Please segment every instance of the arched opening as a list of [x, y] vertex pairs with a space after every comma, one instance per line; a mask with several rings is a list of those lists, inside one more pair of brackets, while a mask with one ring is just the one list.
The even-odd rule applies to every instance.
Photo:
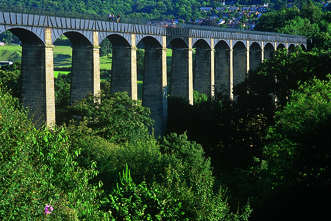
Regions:
[[138, 47], [142, 48], [144, 57], [143, 62], [144, 64], [142, 80], [143, 78], [142, 97], [142, 106], [150, 108], [151, 112], [150, 116], [154, 121], [154, 128], [155, 136], [163, 135], [165, 128], [167, 120], [167, 71], [166, 58], [167, 56], [166, 51], [158, 40], [150, 36], [148, 36], [143, 38], [137, 45]]
[[277, 46], [277, 51], [282, 50], [286, 48], [284, 44], [283, 45], [282, 43]]
[[194, 61], [193, 70], [193, 88], [200, 93], [202, 93], [210, 97], [212, 94], [212, 81], [212, 72], [211, 59], [214, 59], [214, 55], [210, 54], [215, 52], [211, 50], [211, 49], [208, 43], [204, 40], [200, 39], [194, 44], [193, 48], [195, 49], [195, 53], [193, 53], [193, 63]]
[[[92, 43], [82, 34], [78, 32], [70, 31], [62, 34], [72, 43], [71, 62], [71, 79], [70, 100], [71, 104], [82, 99], [87, 95], [91, 93], [95, 94], [95, 92], [100, 90], [100, 73], [99, 65], [94, 60], [95, 55]], [[66, 57], [70, 57], [67, 54]]]
[[217, 93], [225, 90], [228, 95], [230, 92], [230, 48], [228, 44], [225, 41], [221, 40], [216, 44], [215, 49], [215, 59], [214, 80], [214, 93]]
[[[52, 47], [47, 47], [38, 35], [24, 28], [12, 28], [7, 30], [14, 34], [19, 40], [21, 51], [21, 71], [20, 100], [23, 106], [30, 108], [30, 116], [33, 116], [36, 124], [38, 126], [45, 122], [50, 124], [55, 122], [55, 109], [54, 86], [53, 61], [53, 56]], [[45, 29], [44, 30], [47, 34], [43, 33], [46, 37], [49, 30]]]
[[111, 82], [110, 93], [123, 92], [127, 92], [129, 96], [136, 100], [138, 99], [137, 86], [137, 72], [136, 57], [137, 55], [136, 48], [131, 46], [129, 42], [122, 36], [117, 34], [112, 34], [106, 37], [110, 42], [112, 47], [111, 49], [112, 53], [109, 57], [111, 57], [111, 78], [110, 76]]
[[71, 104], [71, 95], [70, 97], [71, 89], [72, 55], [72, 44], [68, 38], [64, 35], [62, 35], [56, 39], [53, 44], [54, 46], [53, 51], [54, 73], [55, 100], [56, 112], [56, 123], [61, 124], [65, 121], [66, 117], [66, 113], [63, 112], [62, 109]]
[[247, 51], [246, 47], [243, 42], [239, 41], [234, 45], [233, 50], [233, 84], [234, 86], [242, 82], [246, 78], [247, 72]]
[[307, 51], [307, 49], [305, 45], [302, 44], [300, 45], [303, 51]]
[[186, 99], [193, 105], [193, 86], [192, 59], [193, 61], [192, 55], [192, 51], [183, 39], [179, 38], [173, 38], [170, 42], [168, 47], [172, 49], [171, 73], [170, 76], [170, 94], [173, 96], [179, 96]]
[[262, 50], [260, 45], [256, 42], [255, 42], [251, 44], [249, 52], [249, 70], [254, 70], [259, 66], [262, 61]]
[[275, 54], [275, 50], [273, 45], [271, 43], [267, 43], [264, 48], [264, 59], [268, 60], [273, 59], [274, 59]]
[[294, 51], [295, 47], [295, 45], [293, 44], [291, 44], [288, 49], [289, 53], [292, 53]]

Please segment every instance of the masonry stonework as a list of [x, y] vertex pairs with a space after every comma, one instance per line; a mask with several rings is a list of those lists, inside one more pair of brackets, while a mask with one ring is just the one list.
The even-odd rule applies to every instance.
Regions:
[[55, 99], [54, 84], [53, 61], [53, 47], [50, 42], [51, 34], [50, 29], [45, 29], [45, 38], [48, 45], [33, 45], [26, 43], [22, 45], [22, 58], [21, 81], [21, 101], [24, 106], [30, 108], [30, 114], [38, 125], [42, 125], [45, 121], [47, 125], [53, 125], [55, 122]]
[[203, 93], [210, 97], [211, 95], [211, 89], [212, 85], [211, 80], [211, 59], [212, 55], [211, 54], [211, 50], [207, 48], [196, 48], [195, 59], [195, 65], [194, 80], [193, 84], [194, 86], [194, 90], [199, 91], [197, 92]]
[[131, 47], [117, 46], [113, 48], [112, 61], [111, 84], [111, 93], [122, 92], [126, 91], [132, 99], [137, 100], [137, 79], [136, 56], [136, 47]]
[[220, 91], [225, 89], [229, 95], [230, 91], [230, 48], [224, 45], [220, 45], [216, 47], [215, 52], [215, 75], [214, 80], [215, 78], [214, 88], [216, 92], [220, 92]]

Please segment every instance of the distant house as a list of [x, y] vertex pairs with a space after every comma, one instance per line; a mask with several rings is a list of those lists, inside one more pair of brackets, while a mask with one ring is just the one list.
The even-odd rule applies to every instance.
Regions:
[[218, 19], [218, 16], [216, 15], [212, 15], [210, 18], [210, 20]]
[[259, 7], [258, 11], [261, 12], [266, 12], [267, 8], [268, 7], [261, 6], [263, 7]]
[[216, 10], [219, 11], [225, 11], [226, 7], [216, 7]]
[[200, 10], [203, 11], [211, 11], [212, 9], [212, 7], [201, 7]]
[[247, 7], [245, 6], [241, 8], [241, 11], [246, 12], [250, 11], [250, 7]]
[[231, 6], [229, 7], [228, 8], [229, 11], [234, 11], [238, 9], [238, 7], [233, 6]]
[[250, 12], [254, 12], [258, 11], [258, 7], [256, 5], [252, 5], [250, 8]]
[[5, 43], [0, 41], [0, 46], [4, 46], [5, 44]]

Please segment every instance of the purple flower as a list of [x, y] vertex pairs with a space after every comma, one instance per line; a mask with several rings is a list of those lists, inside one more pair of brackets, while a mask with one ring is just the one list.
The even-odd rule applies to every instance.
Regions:
[[44, 214], [51, 214], [52, 210], [53, 212], [53, 207], [47, 204], [45, 207], [45, 211]]

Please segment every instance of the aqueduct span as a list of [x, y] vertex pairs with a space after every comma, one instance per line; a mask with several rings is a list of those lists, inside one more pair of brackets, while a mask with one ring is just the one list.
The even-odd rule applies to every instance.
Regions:
[[[35, 116], [51, 124], [55, 122], [55, 101], [53, 63], [53, 42], [63, 34], [72, 42], [72, 74], [71, 101], [79, 100], [92, 91], [95, 95], [100, 89], [100, 70], [99, 45], [103, 39], [108, 38], [113, 46], [113, 55], [111, 81], [111, 92], [126, 91], [133, 99], [137, 99], [137, 74], [136, 55], [137, 45], [143, 43], [145, 50], [145, 66], [142, 105], [151, 109], [151, 116], [155, 121], [155, 135], [161, 135], [165, 129], [167, 120], [167, 72], [166, 49], [171, 47], [173, 51], [171, 71], [170, 94], [185, 97], [192, 105], [193, 101], [193, 89], [211, 96], [213, 93], [213, 89], [225, 85], [231, 97], [233, 85], [243, 81], [249, 69], [254, 69], [265, 59], [271, 59], [275, 51], [281, 48], [285, 48], [289, 50], [298, 44], [306, 49], [306, 38], [302, 36], [296, 36], [273, 33], [229, 31], [224, 29], [214, 30], [205, 30], [190, 28], [174, 28], [110, 22], [39, 15], [5, 12], [0, 12], [0, 34], [8, 29], [22, 41], [22, 77], [21, 100], [23, 105], [29, 107], [35, 112]], [[193, 51], [195, 47], [195, 67], [193, 75]]]

